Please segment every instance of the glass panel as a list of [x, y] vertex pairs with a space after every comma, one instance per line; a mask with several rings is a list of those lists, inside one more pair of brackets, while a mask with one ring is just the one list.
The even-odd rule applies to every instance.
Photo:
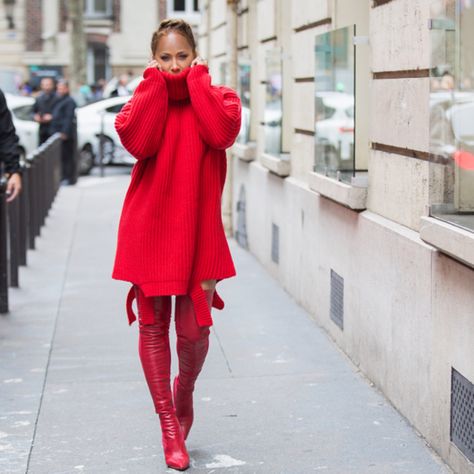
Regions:
[[107, 13], [107, 0], [94, 0], [94, 13], [101, 14], [103, 14]]
[[242, 105], [242, 113], [241, 130], [237, 139], [238, 142], [244, 144], [250, 141], [250, 91], [251, 69], [250, 62], [239, 62], [239, 93]]
[[185, 11], [185, 5], [186, 1], [184, 0], [174, 0], [173, 5], [173, 10], [176, 11]]
[[199, 0], [194, 0], [194, 11], [197, 12], [199, 11]]
[[439, 0], [432, 5], [431, 22], [432, 50], [430, 108], [430, 193], [431, 215], [474, 232], [474, 3], [470, 0]]
[[267, 52], [266, 61], [266, 96], [264, 118], [265, 148], [265, 152], [276, 156], [280, 156], [281, 150], [282, 105], [282, 54], [280, 48], [276, 48]]
[[315, 55], [316, 70], [315, 75], [315, 171], [330, 177], [345, 181], [351, 181], [351, 177], [355, 175], [355, 148], [354, 143], [355, 131], [354, 108], [355, 70], [355, 48], [353, 44], [353, 38], [355, 34], [355, 26], [353, 25], [316, 36]]

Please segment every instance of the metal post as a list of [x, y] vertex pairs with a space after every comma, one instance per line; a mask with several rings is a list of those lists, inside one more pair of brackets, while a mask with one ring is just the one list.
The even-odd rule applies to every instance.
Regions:
[[19, 265], [19, 199], [18, 196], [15, 200], [7, 204], [8, 223], [9, 245], [10, 280], [10, 287], [19, 287], [19, 273], [18, 269]]
[[29, 196], [28, 175], [29, 171], [27, 165], [22, 166], [22, 190], [19, 197], [19, 223], [20, 221], [19, 229], [19, 265], [23, 266], [27, 264], [27, 254], [28, 232], [29, 210]]
[[104, 124], [105, 112], [101, 110], [100, 114], [101, 118], [101, 124], [99, 142], [99, 157], [100, 177], [104, 177], [105, 174], [104, 169], [104, 147], [105, 143], [104, 136], [105, 138], [104, 131]]
[[0, 184], [0, 313], [3, 314], [8, 313], [9, 309], [8, 300], [8, 280], [7, 239], [7, 213], [5, 196], [6, 186], [6, 179], [1, 177]]

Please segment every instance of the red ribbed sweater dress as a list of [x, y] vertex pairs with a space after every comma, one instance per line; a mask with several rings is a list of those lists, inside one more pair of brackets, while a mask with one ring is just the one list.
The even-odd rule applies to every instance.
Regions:
[[[144, 77], [131, 99], [116, 117], [115, 126], [124, 147], [137, 159], [123, 206], [119, 227], [113, 278], [127, 281], [139, 286], [146, 296], [173, 295], [187, 294], [192, 298], [199, 326], [212, 326], [212, 318], [200, 282], [210, 279], [222, 280], [236, 274], [224, 231], [221, 216], [221, 199], [226, 173], [226, 158], [225, 149], [232, 145], [240, 129], [241, 106], [239, 96], [229, 88], [212, 86], [207, 66], [198, 65], [174, 75], [150, 67], [145, 70]], [[134, 293], [130, 291], [127, 301], [129, 325], [136, 319], [131, 308]], [[223, 301], [215, 291], [212, 307], [223, 309]]]

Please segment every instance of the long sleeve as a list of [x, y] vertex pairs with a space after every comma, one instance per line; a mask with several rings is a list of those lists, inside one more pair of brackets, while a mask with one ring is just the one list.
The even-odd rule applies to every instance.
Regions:
[[5, 163], [5, 171], [10, 174], [20, 172], [18, 148], [18, 137], [15, 132], [15, 128], [12, 121], [11, 114], [7, 107], [4, 95], [0, 91], [0, 160]]
[[168, 95], [165, 81], [160, 71], [155, 68], [147, 68], [144, 73], [144, 78], [135, 91], [133, 97], [122, 109], [115, 119], [115, 127], [124, 146], [136, 159], [144, 159], [156, 154], [158, 150], [167, 114], [168, 100]]
[[231, 88], [212, 86], [207, 66], [202, 65], [198, 65], [193, 67], [188, 76], [187, 80], [192, 106], [198, 120], [200, 133], [204, 141], [210, 146], [217, 149], [225, 149], [231, 146], [235, 140], [240, 130], [241, 118], [241, 103], [237, 94]]

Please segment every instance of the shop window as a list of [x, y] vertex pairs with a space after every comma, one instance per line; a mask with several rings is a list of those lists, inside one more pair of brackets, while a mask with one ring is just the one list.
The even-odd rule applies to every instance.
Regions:
[[84, 15], [87, 17], [112, 17], [112, 0], [84, 0]]
[[251, 110], [250, 108], [251, 66], [249, 61], [240, 60], [238, 68], [239, 79], [238, 80], [238, 91], [241, 99], [242, 107], [242, 112], [241, 129], [237, 141], [240, 143], [245, 144], [250, 141], [250, 122]]
[[280, 156], [282, 151], [282, 57], [282, 53], [280, 47], [267, 51], [266, 60], [266, 92], [264, 118], [263, 124], [264, 128], [265, 144], [265, 152], [274, 156]]
[[315, 79], [315, 158], [314, 171], [329, 177], [350, 182], [356, 171], [355, 148], [355, 48], [353, 41], [355, 34], [355, 25], [346, 27], [316, 36], [315, 53], [316, 64]]
[[432, 44], [432, 59], [430, 73], [430, 212], [432, 216], [468, 230], [474, 232], [474, 2], [467, 0], [439, 0], [432, 5], [430, 25]]

